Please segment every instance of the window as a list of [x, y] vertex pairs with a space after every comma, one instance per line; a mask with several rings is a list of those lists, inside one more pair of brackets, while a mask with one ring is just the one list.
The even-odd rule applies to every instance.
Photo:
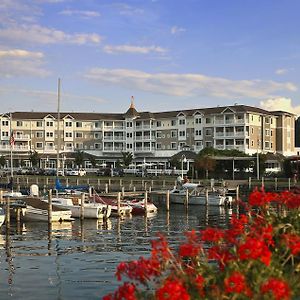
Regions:
[[187, 145], [183, 142], [180, 142], [179, 144], [179, 148], [182, 149]]
[[171, 131], [171, 136], [172, 138], [176, 138], [177, 136], [177, 132], [175, 131]]
[[72, 122], [70, 121], [66, 121], [65, 123], [65, 127], [72, 127]]
[[207, 136], [211, 136], [212, 134], [212, 129], [210, 128], [206, 129], [205, 130], [205, 135]]
[[36, 134], [36, 138], [43, 138], [43, 131], [37, 131]]
[[75, 146], [76, 149], [83, 149], [83, 143], [76, 143]]
[[270, 135], [270, 130], [268, 129], [265, 130], [265, 135], [268, 136]]
[[17, 127], [22, 127], [23, 126], [23, 122], [21, 121], [17, 121], [16, 124]]
[[[99, 139], [100, 138], [100, 134], [98, 133], [94, 133], [94, 139]], [[79, 134], [79, 133], [78, 132], [78, 134]]]
[[179, 125], [185, 125], [185, 119], [179, 119]]
[[171, 149], [174, 149], [172, 150], [177, 149], [177, 143], [173, 142], [171, 144]]
[[72, 136], [72, 132], [66, 132], [65, 135], [66, 138], [71, 138]]
[[208, 124], [212, 123], [212, 119], [210, 118], [206, 118], [206, 124]]
[[162, 134], [161, 131], [157, 131], [156, 133], [156, 137], [159, 138], [161, 138]]
[[131, 133], [127, 133], [126, 137], [127, 135], [127, 138], [132, 138], [133, 136], [133, 134]]
[[76, 126], [77, 128], [82, 127], [82, 122], [76, 122]]
[[197, 141], [195, 144], [197, 148], [202, 147], [203, 146], [203, 142], [201, 141]]
[[265, 123], [268, 124], [270, 123], [270, 118], [268, 117], [265, 118]]
[[47, 121], [46, 124], [47, 127], [53, 127], [53, 121]]
[[94, 146], [95, 149], [101, 149], [101, 144], [97, 143], [95, 143]]
[[76, 132], [75, 135], [76, 138], [83, 138], [83, 133], [81, 132]]
[[9, 121], [7, 120], [2, 120], [2, 126], [8, 126], [9, 125]]
[[273, 136], [273, 130], [271, 130], [270, 133], [271, 136]]
[[132, 149], [132, 143], [130, 143], [126, 145], [127, 149]]
[[251, 134], [254, 134], [254, 129], [255, 128], [251, 127]]
[[179, 131], [179, 135], [180, 137], [184, 137], [185, 135], [185, 131]]
[[205, 143], [206, 147], [212, 147], [212, 142], [208, 141], [207, 143], [206, 141], [206, 145]]
[[161, 143], [157, 143], [156, 145], [156, 149], [162, 149], [162, 147]]
[[196, 124], [201, 124], [202, 121], [201, 118], [196, 118], [195, 121]]
[[53, 132], [46, 132], [46, 137], [49, 137], [47, 138], [52, 137], [54, 136]]
[[196, 136], [200, 136], [202, 133], [202, 131], [200, 130], [195, 130], [195, 134]]
[[95, 122], [94, 125], [95, 128], [100, 128], [101, 126], [100, 127], [100, 122]]
[[268, 149], [269, 149], [269, 142], [267, 140], [265, 143], [265, 148]]
[[157, 127], [161, 127], [161, 121], [157, 121], [156, 124]]
[[126, 122], [126, 127], [128, 128], [133, 126], [132, 123], [133, 122]]
[[273, 143], [271, 141], [270, 146], [270, 148], [273, 148]]
[[2, 137], [8, 137], [9, 136], [9, 132], [3, 131], [2, 133]]
[[37, 143], [36, 144], [36, 148], [39, 149], [43, 148], [43, 143], [39, 142]]
[[36, 127], [43, 127], [43, 121], [37, 121], [36, 123]]
[[171, 120], [171, 126], [176, 126], [176, 122], [177, 124], [176, 120]]
[[252, 139], [251, 141], [251, 145], [253, 148], [254, 144], [254, 141]]

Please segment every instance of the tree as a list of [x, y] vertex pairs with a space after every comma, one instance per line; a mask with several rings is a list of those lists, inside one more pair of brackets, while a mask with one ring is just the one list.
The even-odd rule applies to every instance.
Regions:
[[6, 165], [6, 161], [5, 156], [2, 155], [0, 158], [0, 167], [2, 167], [2, 168]]
[[90, 155], [89, 158], [90, 161], [94, 169], [95, 168], [96, 168], [98, 164], [94, 156]]
[[133, 155], [132, 152], [121, 152], [122, 158], [122, 162], [120, 163], [124, 166], [122, 167], [127, 167], [125, 168], [130, 167], [128, 166], [132, 163], [133, 159]]
[[212, 158], [208, 155], [204, 155], [206, 156], [200, 156], [196, 158], [195, 163], [195, 168], [199, 170], [205, 171], [205, 176], [207, 180], [208, 178], [208, 173], [215, 170], [216, 162], [216, 160]]
[[78, 167], [82, 167], [84, 160], [84, 152], [82, 151], [76, 151], [75, 154], [75, 159], [74, 161], [76, 166]]
[[33, 167], [37, 167], [39, 162], [40, 158], [39, 154], [35, 151], [31, 151], [29, 157], [29, 161], [30, 159], [31, 164]]

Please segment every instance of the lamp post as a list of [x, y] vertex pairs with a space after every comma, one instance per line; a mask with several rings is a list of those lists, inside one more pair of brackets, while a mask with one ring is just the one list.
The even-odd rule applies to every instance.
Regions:
[[181, 176], [183, 180], [183, 174], [184, 162], [188, 161], [187, 160], [185, 155], [183, 154], [181, 157]]

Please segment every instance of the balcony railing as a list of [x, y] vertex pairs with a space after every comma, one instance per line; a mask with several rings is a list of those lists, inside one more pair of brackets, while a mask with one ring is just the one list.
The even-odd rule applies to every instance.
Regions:
[[[30, 149], [29, 145], [14, 145], [12, 149], [14, 151], [29, 151]], [[0, 145], [0, 151], [9, 151], [11, 150], [11, 146], [9, 145]]]

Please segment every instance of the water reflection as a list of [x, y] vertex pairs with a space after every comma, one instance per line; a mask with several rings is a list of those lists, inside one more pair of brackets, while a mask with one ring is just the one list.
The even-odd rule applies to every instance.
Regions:
[[121, 218], [111, 218], [106, 221], [90, 220], [76, 220], [72, 222], [54, 223], [50, 226], [46, 223], [33, 223], [11, 224], [10, 231], [5, 235], [0, 235], [0, 287], [1, 299], [7, 299], [13, 297], [17, 299], [69, 299], [73, 298], [82, 299], [100, 299], [105, 294], [114, 290], [118, 284], [114, 276], [117, 264], [121, 261], [131, 260], [143, 256], [149, 255], [151, 248], [150, 240], [156, 238], [158, 233], [165, 234], [171, 244], [177, 245], [182, 236], [182, 232], [193, 229], [201, 229], [207, 226], [216, 226], [227, 227], [233, 210], [216, 207], [191, 207], [186, 211], [181, 205], [172, 207], [169, 212], [162, 210], [159, 213]]

